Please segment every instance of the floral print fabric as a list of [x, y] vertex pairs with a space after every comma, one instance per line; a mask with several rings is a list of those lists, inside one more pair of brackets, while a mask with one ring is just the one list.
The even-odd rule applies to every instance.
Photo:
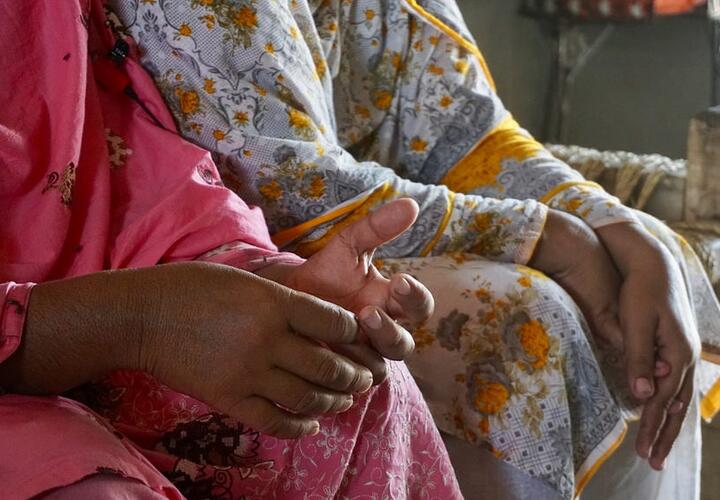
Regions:
[[[202, 259], [254, 271], [274, 262], [297, 263], [298, 257], [278, 251], [272, 243], [259, 209], [248, 207], [239, 197], [224, 187], [208, 151], [182, 140], [150, 77], [135, 60], [127, 60], [122, 68], [133, 92], [115, 92], [98, 68], [115, 41], [107, 26], [100, 1], [14, 2], [0, 4], [0, 62], [9, 81], [15, 82], [12, 95], [1, 95], [0, 146], [4, 176], [0, 196], [0, 364], [19, 347], [33, 284], [104, 271]], [[0, 393], [0, 497], [10, 500], [33, 498], [96, 474], [114, 474], [138, 480], [166, 498], [179, 499], [178, 488], [190, 499], [285, 498], [289, 499], [368, 498], [459, 499], [459, 491], [444, 445], [415, 383], [402, 363], [391, 363], [388, 381], [357, 397], [355, 405], [343, 414], [321, 419], [321, 433], [296, 440], [282, 440], [263, 435], [166, 386], [146, 374], [120, 371], [63, 397], [38, 397]], [[67, 303], [68, 308], [82, 315], [83, 304]], [[104, 419], [78, 401], [90, 404]], [[169, 343], [167, 356], [177, 356]], [[215, 376], [210, 365], [206, 376]]]
[[139, 59], [153, 76], [184, 136], [214, 152], [225, 184], [262, 208], [276, 244], [310, 255], [343, 227], [390, 199], [409, 196], [420, 203], [420, 219], [411, 231], [380, 250], [379, 256], [429, 282], [444, 311], [416, 334], [419, 350], [410, 365], [442, 429], [478, 445], [487, 447], [522, 473], [540, 477], [564, 498], [571, 498], [619, 441], [634, 407], [600, 368], [614, 360], [611, 355], [593, 351], [585, 322], [570, 298], [551, 281], [517, 264], [527, 263], [541, 234], [548, 206], [574, 214], [595, 228], [624, 221], [643, 222], [668, 244], [684, 269], [694, 314], [702, 322], [700, 332], [720, 328], [720, 310], [695, 256], [664, 225], [637, 214], [555, 158], [518, 125], [500, 101], [484, 61], [453, 0], [231, 0], [110, 0], [114, 30], [135, 42]]

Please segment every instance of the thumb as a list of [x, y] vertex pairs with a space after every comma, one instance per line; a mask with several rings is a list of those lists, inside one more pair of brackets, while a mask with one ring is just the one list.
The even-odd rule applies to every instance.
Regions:
[[403, 198], [391, 202], [381, 207], [367, 216], [343, 230], [337, 239], [355, 250], [360, 254], [371, 251], [380, 246], [391, 241], [399, 236], [412, 226], [416, 219], [419, 211], [418, 205], [413, 199]]

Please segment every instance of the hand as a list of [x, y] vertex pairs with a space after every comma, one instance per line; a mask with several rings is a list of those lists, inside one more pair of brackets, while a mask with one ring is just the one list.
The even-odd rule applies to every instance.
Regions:
[[[399, 320], [410, 328], [431, 317], [434, 307], [434, 302], [431, 294], [425, 287], [409, 275], [397, 274], [388, 279], [384, 278], [372, 264], [373, 253], [377, 247], [392, 240], [407, 230], [415, 221], [418, 211], [417, 203], [409, 199], [400, 199], [385, 205], [367, 217], [347, 227], [302, 265], [267, 270], [264, 275], [271, 277], [292, 288], [323, 298], [357, 314], [369, 342], [385, 358], [401, 360], [411, 353], [414, 347], [412, 336], [393, 320]], [[385, 362], [372, 350], [359, 346], [343, 347], [342, 352], [372, 369], [376, 384], [384, 378]]]
[[233, 268], [211, 264], [191, 263], [105, 273], [37, 285], [31, 296], [22, 348], [7, 362], [0, 365], [0, 380], [16, 392], [38, 393], [59, 392], [119, 368], [144, 370], [173, 388], [193, 396], [260, 431], [285, 439], [318, 432], [318, 415], [345, 411], [353, 404], [353, 393], [367, 391], [372, 385], [372, 374], [364, 367], [324, 347], [320, 343], [351, 344], [357, 341], [358, 329], [354, 315], [337, 306]]
[[[597, 233], [607, 248], [623, 279], [619, 303], [620, 322], [625, 335], [625, 347], [628, 382], [635, 396], [645, 402], [636, 445], [638, 455], [649, 459], [652, 468], [661, 470], [683, 423], [688, 407], [692, 402], [694, 387], [694, 369], [700, 353], [699, 341], [693, 330], [693, 321], [685, 316], [690, 309], [688, 297], [679, 267], [667, 249], [641, 226], [635, 223], [622, 223], [599, 228]], [[654, 373], [659, 363], [663, 367], [663, 378]]]
[[543, 272], [552, 278], [568, 292], [582, 311], [589, 324], [595, 339], [622, 354], [624, 347], [624, 340], [618, 317], [619, 292], [621, 280], [618, 272], [604, 247], [592, 229], [579, 219], [559, 211], [550, 209], [544, 230], [533, 257], [528, 265]]

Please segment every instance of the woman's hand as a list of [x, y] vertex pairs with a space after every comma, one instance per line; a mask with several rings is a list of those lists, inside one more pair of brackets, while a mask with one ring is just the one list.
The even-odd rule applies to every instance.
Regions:
[[372, 264], [373, 253], [377, 247], [394, 239], [408, 229], [415, 221], [418, 211], [417, 203], [409, 199], [400, 199], [385, 205], [367, 217], [347, 227], [328, 243], [324, 248], [300, 266], [279, 266], [265, 270], [262, 274], [295, 289], [323, 298], [357, 314], [369, 342], [377, 352], [364, 346], [340, 346], [340, 351], [372, 369], [376, 384], [384, 378], [385, 363], [377, 353], [386, 358], [400, 360], [408, 356], [414, 348], [412, 336], [396, 320], [411, 328], [428, 319], [432, 314], [434, 307], [433, 297], [425, 287], [409, 275], [397, 274], [386, 280]]
[[32, 292], [21, 350], [0, 366], [0, 384], [17, 393], [57, 393], [120, 368], [144, 370], [173, 388], [193, 396], [260, 431], [280, 437], [293, 438], [318, 432], [317, 415], [347, 410], [353, 402], [353, 393], [367, 391], [373, 383], [371, 371], [321, 344], [343, 345], [357, 343], [358, 329], [354, 316], [340, 307], [233, 268], [213, 264], [187, 263], [124, 271], [103, 273], [38, 285]]
[[598, 237], [589, 226], [577, 218], [559, 211], [550, 209], [546, 224], [535, 253], [529, 265], [549, 275], [568, 292], [583, 312], [596, 339], [621, 353], [624, 348], [624, 340], [618, 317], [619, 294], [621, 279], [617, 270]]
[[628, 224], [616, 224], [599, 229], [596, 233], [579, 219], [551, 209], [546, 228], [531, 265], [548, 274], [570, 293], [585, 315], [595, 336], [606, 341], [624, 355], [628, 384], [633, 394], [644, 406], [636, 447], [639, 455], [649, 459], [651, 466], [660, 470], [679, 432], [693, 394], [693, 371], [699, 348], [688, 327], [693, 323], [682, 312], [688, 310], [687, 297], [679, 270], [666, 249], [641, 227]]
[[[661, 470], [683, 423], [688, 407], [692, 402], [694, 387], [694, 368], [700, 354], [700, 346], [693, 329], [693, 321], [685, 315], [690, 309], [688, 297], [679, 267], [665, 247], [641, 226], [635, 223], [622, 223], [599, 228], [597, 233], [608, 250], [623, 279], [619, 303], [619, 314], [621, 326], [624, 332], [628, 382], [636, 397], [645, 402], [637, 443], [638, 454], [649, 459], [652, 467]], [[668, 365], [667, 375], [658, 379], [652, 376], [658, 361]]]

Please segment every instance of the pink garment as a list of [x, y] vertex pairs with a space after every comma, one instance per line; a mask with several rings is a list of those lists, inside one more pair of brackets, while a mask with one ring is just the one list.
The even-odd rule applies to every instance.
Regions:
[[[145, 266], [200, 258], [256, 271], [270, 262], [297, 262], [297, 257], [279, 252], [271, 243], [260, 210], [250, 208], [223, 186], [209, 153], [182, 140], [151, 80], [132, 59], [124, 65], [135, 92], [154, 118], [128, 96], [96, 84], [98, 63], [115, 43], [98, 1], [66, 0], [62, 2], [0, 2], [0, 105], [0, 172], [0, 362], [8, 358], [19, 346], [32, 283], [112, 269]], [[3, 499], [25, 498], [72, 484], [95, 473], [111, 473], [137, 480], [167, 498], [180, 498], [179, 491], [191, 498], [460, 498], [460, 494], [443, 445], [417, 388], [402, 364], [393, 363], [388, 381], [357, 398], [355, 406], [344, 414], [323, 419], [319, 435], [290, 442], [264, 436], [167, 387], [142, 372], [118, 372], [63, 397], [0, 396], [0, 482]], [[95, 412], [76, 401], [87, 402]]]

